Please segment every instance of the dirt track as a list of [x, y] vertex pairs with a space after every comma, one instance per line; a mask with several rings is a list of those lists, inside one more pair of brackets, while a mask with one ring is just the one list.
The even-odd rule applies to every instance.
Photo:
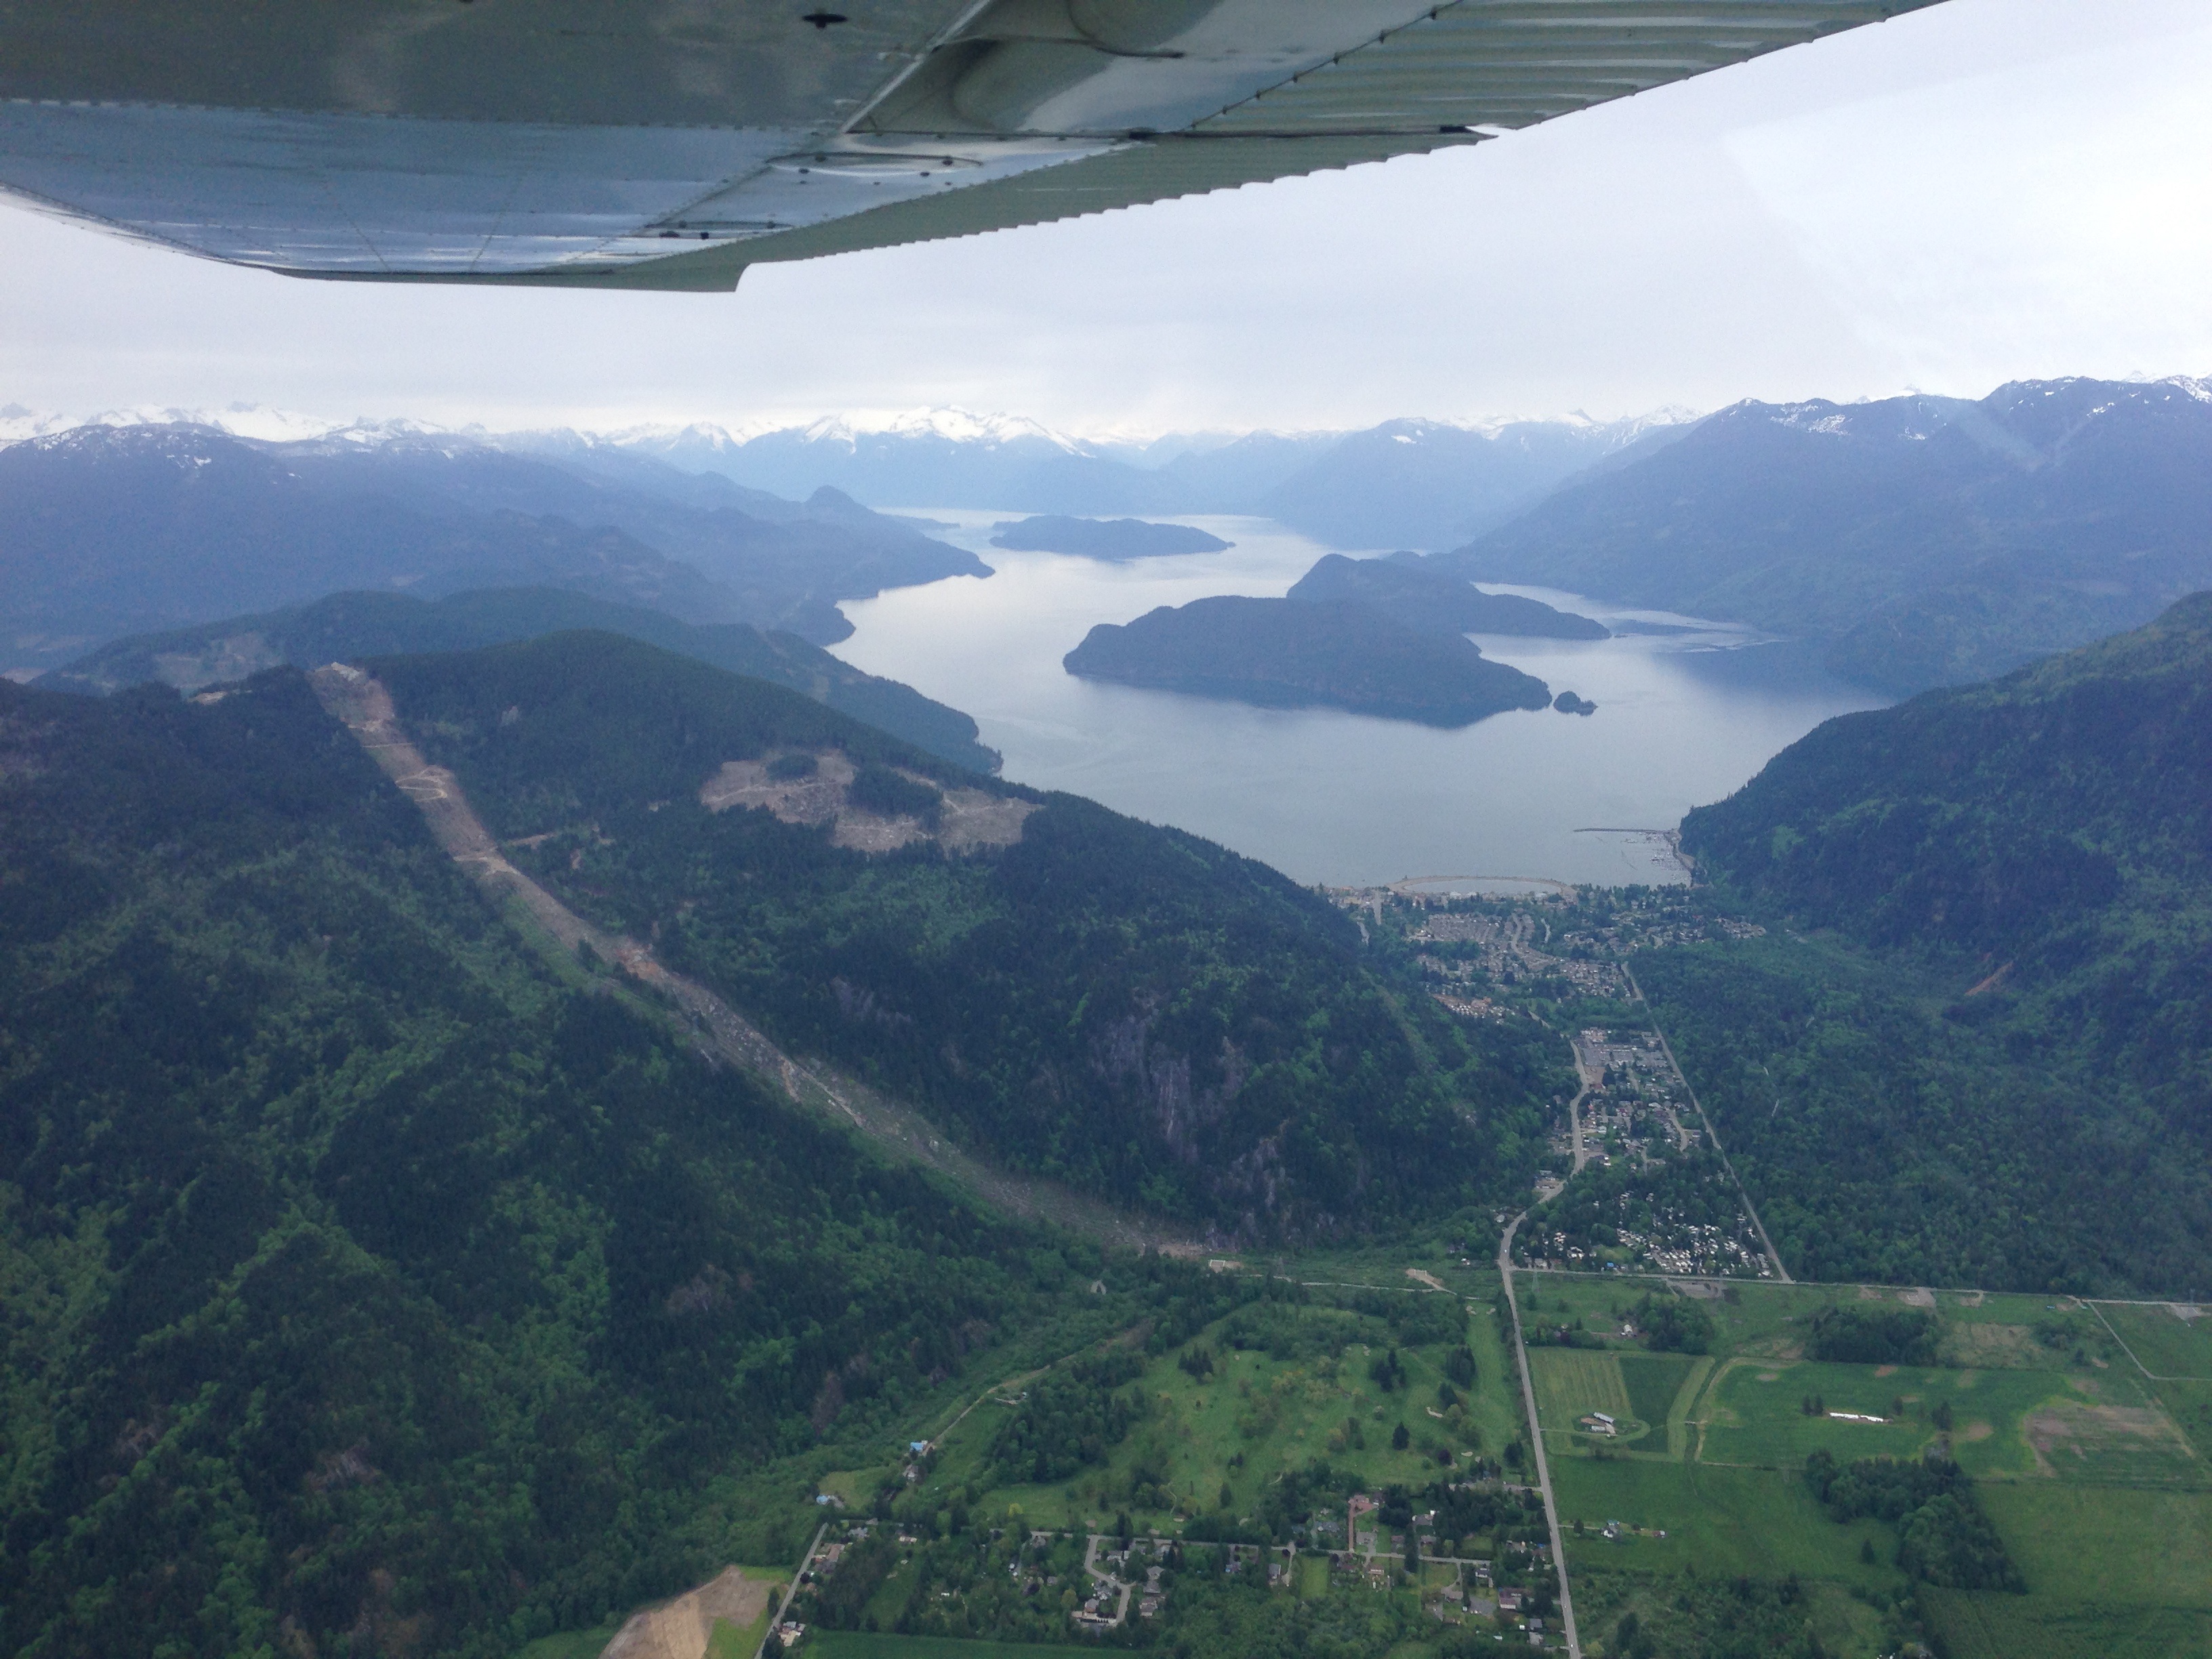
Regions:
[[577, 915], [546, 889], [510, 863], [477, 817], [451, 770], [430, 765], [400, 726], [387, 688], [358, 670], [334, 664], [313, 672], [310, 681], [326, 710], [343, 722], [384, 773], [419, 806], [439, 845], [489, 891], [520, 903], [544, 933], [573, 955], [580, 942], [662, 995], [679, 1011], [704, 1053], [748, 1072], [794, 1102], [842, 1121], [901, 1158], [934, 1169], [1000, 1211], [1026, 1219], [1046, 1219], [1110, 1244], [1194, 1257], [1205, 1253], [1200, 1242], [1049, 1182], [992, 1169], [950, 1143], [920, 1115], [823, 1065], [793, 1060], [705, 986], [664, 968], [643, 942], [602, 930]]

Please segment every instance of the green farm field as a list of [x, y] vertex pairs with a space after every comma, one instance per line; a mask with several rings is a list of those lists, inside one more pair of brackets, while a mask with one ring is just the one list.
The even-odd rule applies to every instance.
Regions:
[[[1889, 1563], [1896, 1547], [1893, 1530], [1872, 1520], [1838, 1524], [1828, 1518], [1796, 1473], [1609, 1456], [1559, 1459], [1551, 1468], [1571, 1568], [1769, 1577], [1791, 1573], [1872, 1589], [1897, 1589], [1904, 1580]], [[1613, 1542], [1595, 1534], [1612, 1520], [1667, 1536], [1635, 1535]], [[1863, 1540], [1873, 1540], [1879, 1562], [1869, 1565], [1859, 1559]], [[1573, 1535], [1577, 1521], [1583, 1522], [1584, 1536]]]
[[2212, 1382], [2212, 1319], [2201, 1316], [2184, 1319], [2166, 1305], [2099, 1304], [2096, 1310], [2148, 1374], [2155, 1378]]
[[2039, 1597], [2117, 1605], [2128, 1603], [2192, 1607], [2212, 1613], [2212, 1492], [2154, 1492], [2024, 1483], [1982, 1486], [1977, 1495], [2005, 1540], [2032, 1592]]
[[1652, 1428], [1637, 1445], [1638, 1452], [1680, 1457], [1685, 1449], [1682, 1420], [1712, 1364], [1709, 1359], [1666, 1354], [1623, 1355], [1618, 1362], [1626, 1386], [1632, 1414]]
[[2180, 1430], [2189, 1437], [2200, 1459], [2205, 1460], [2208, 1471], [2212, 1471], [2212, 1382], [2160, 1382], [2150, 1385]]
[[1921, 1591], [1920, 1603], [1949, 1659], [2212, 1659], [2212, 1614], [2190, 1609], [2063, 1601], [2041, 1596], [1930, 1589]]
[[[1869, 1517], [1839, 1525], [1814, 1502], [1801, 1473], [1808, 1454], [1911, 1460], [1947, 1445], [2026, 1579], [2029, 1595], [1962, 1594], [1917, 1586], [1931, 1629], [1952, 1659], [2142, 1659], [2212, 1652], [2212, 1381], [2157, 1381], [2149, 1372], [2212, 1378], [2212, 1322], [2184, 1321], [2166, 1306], [2092, 1306], [2065, 1297], [1740, 1283], [1698, 1288], [1698, 1302], [1714, 1323], [1710, 1358], [1644, 1355], [1619, 1336], [1619, 1318], [1648, 1288], [1621, 1278], [1546, 1275], [1523, 1291], [1522, 1305], [1540, 1320], [1604, 1334], [1605, 1350], [1541, 1347], [1529, 1354], [1572, 1571], [1596, 1607], [1647, 1595], [1677, 1575], [1787, 1576], [1875, 1597], [1877, 1605], [1906, 1589], [1895, 1528]], [[1803, 1357], [1821, 1309], [1871, 1303], [1926, 1308], [1942, 1320], [1937, 1364], [1906, 1366], [1819, 1363]], [[1669, 1380], [1680, 1436], [1644, 1435], [1616, 1447], [1571, 1431], [1576, 1416], [1627, 1402], [1630, 1417], [1650, 1423]], [[1596, 1535], [1608, 1520], [1641, 1529], [1614, 1541]]]
[[[2024, 1425], [2045, 1407], [2057, 1432], [2085, 1419], [2081, 1411], [2097, 1401], [2063, 1376], [2048, 1372], [1962, 1370], [1737, 1359], [1723, 1364], [1696, 1409], [1702, 1425], [1698, 1456], [1711, 1462], [1795, 1469], [1815, 1449], [1825, 1449], [1841, 1460], [1873, 1456], [1917, 1457], [1942, 1437], [1932, 1415], [1946, 1404], [1953, 1415], [1952, 1449], [1963, 1468], [1977, 1478], [2031, 1476], [2039, 1470]], [[2100, 1396], [2140, 1410], [2147, 1404], [2140, 1391], [2124, 1376], [2097, 1379]], [[1812, 1395], [1829, 1412], [1884, 1419], [1877, 1424], [1806, 1414], [1802, 1406]], [[2087, 1462], [2067, 1474], [2088, 1474]]]
[[[1539, 1412], [1559, 1453], [1589, 1452], [1599, 1446], [1638, 1455], [1680, 1455], [1682, 1441], [1678, 1431], [1695, 1389], [1684, 1387], [1703, 1373], [1711, 1362], [1678, 1355], [1547, 1347], [1530, 1352], [1530, 1364], [1538, 1395]], [[1594, 1412], [1612, 1415], [1623, 1427], [1619, 1437], [1594, 1437], [1577, 1427], [1583, 1417]]]
[[1581, 1418], [1593, 1413], [1604, 1413], [1626, 1425], [1633, 1416], [1620, 1354], [1587, 1350], [1537, 1349], [1529, 1353], [1529, 1364], [1535, 1387], [1539, 1413], [1550, 1435], [1572, 1437], [1579, 1432], [1576, 1426]]

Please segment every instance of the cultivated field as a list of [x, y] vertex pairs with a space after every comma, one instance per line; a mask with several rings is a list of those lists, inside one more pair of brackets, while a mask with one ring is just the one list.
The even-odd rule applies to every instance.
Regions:
[[2212, 1659], [2212, 1617], [2187, 1609], [2059, 1601], [2039, 1596], [1927, 1589], [1920, 1600], [1950, 1659]]
[[1601, 1352], [1539, 1348], [1529, 1352], [1529, 1364], [1535, 1384], [1540, 1414], [1551, 1434], [1575, 1434], [1579, 1419], [1590, 1413], [1605, 1413], [1621, 1424], [1624, 1439], [1642, 1433], [1645, 1424], [1635, 1421], [1619, 1354]]
[[[1643, 1354], [1619, 1334], [1622, 1316], [1655, 1286], [1646, 1280], [1533, 1275], [1522, 1304], [1545, 1325], [1575, 1325], [1602, 1338], [1606, 1350], [1535, 1349], [1529, 1354], [1572, 1571], [1591, 1600], [1586, 1644], [1602, 1653], [1607, 1621], [1679, 1575], [1796, 1576], [1878, 1606], [1911, 1590], [1954, 1659], [2131, 1659], [2212, 1652], [2212, 1319], [2183, 1318], [2167, 1306], [2091, 1305], [2069, 1297], [1747, 1283], [1688, 1287], [1713, 1322], [1712, 1354], [1701, 1358]], [[1843, 1461], [1948, 1453], [1976, 1483], [1976, 1495], [2027, 1583], [2029, 1594], [1943, 1592], [1905, 1579], [1895, 1528], [1869, 1518], [1838, 1524], [1814, 1500], [1802, 1468], [1817, 1449]], [[1941, 1322], [1935, 1365], [1846, 1364], [1808, 1359], [1814, 1314], [1829, 1306], [1923, 1309]], [[1579, 1415], [1620, 1407], [1655, 1429], [1615, 1445], [1572, 1431]], [[1613, 1540], [1599, 1535], [1606, 1522], [1625, 1522]]]
[[2190, 1304], [2191, 1316], [2184, 1318], [2169, 1305], [2099, 1304], [2096, 1310], [2152, 1378], [2212, 1382], [2212, 1319]]

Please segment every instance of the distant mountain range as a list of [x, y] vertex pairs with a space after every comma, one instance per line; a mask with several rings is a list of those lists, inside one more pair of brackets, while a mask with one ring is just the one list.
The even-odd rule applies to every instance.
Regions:
[[2146, 622], [2178, 597], [2212, 584], [2212, 388], [2201, 381], [2115, 382], [2077, 379], [2008, 384], [1979, 401], [1915, 396], [1859, 404], [1744, 403], [1714, 414], [1662, 445], [1635, 444], [1603, 460], [1525, 513], [1435, 562], [1473, 580], [1542, 584], [1626, 603], [1738, 620], [1823, 642], [1830, 666], [1849, 678], [1897, 694], [1978, 679]]
[[[1335, 546], [1448, 549], [1533, 503], [1571, 475], [1632, 443], [1683, 431], [1692, 416], [1674, 410], [1627, 421], [1516, 420], [1465, 425], [1407, 418], [1353, 432], [1174, 434], [1142, 446], [1076, 439], [1019, 418], [930, 410], [873, 428], [833, 418], [740, 439], [710, 425], [612, 434], [598, 446], [720, 476], [753, 489], [805, 496], [826, 484], [878, 508], [975, 507], [1085, 516], [1241, 514], [1264, 516]], [[546, 433], [501, 441], [572, 455], [575, 434]]]
[[73, 428], [12, 407], [1, 411], [0, 530], [0, 672], [49, 668], [106, 640], [298, 604], [341, 588], [398, 587], [425, 595], [501, 584], [552, 585], [701, 622], [745, 622], [825, 645], [851, 632], [837, 602], [988, 566], [878, 509], [956, 507], [1088, 519], [1250, 514], [1347, 550], [1428, 550], [1433, 571], [1458, 579], [1553, 586], [1605, 601], [1742, 622], [1808, 642], [1839, 676], [1896, 695], [1978, 679], [2143, 623], [2179, 596], [2212, 583], [2212, 393], [2203, 382], [2073, 380], [2014, 383], [1978, 401], [1917, 395], [1866, 404], [1746, 402], [1700, 419], [1674, 411], [1626, 421], [1391, 422], [1354, 433], [1175, 434], [1143, 443], [1073, 438], [1024, 419], [933, 410], [875, 426], [836, 419], [742, 436], [708, 424], [611, 432], [441, 433], [404, 422], [329, 427], [270, 411], [126, 412]]
[[824, 489], [799, 504], [610, 447], [579, 442], [567, 464], [470, 436], [375, 428], [281, 441], [251, 440], [194, 422], [84, 426], [0, 447], [0, 671], [44, 670], [112, 639], [302, 603], [336, 591], [378, 587], [426, 596], [492, 586], [550, 585], [702, 623], [750, 623], [826, 644], [851, 633], [836, 601], [987, 568], [975, 556]]

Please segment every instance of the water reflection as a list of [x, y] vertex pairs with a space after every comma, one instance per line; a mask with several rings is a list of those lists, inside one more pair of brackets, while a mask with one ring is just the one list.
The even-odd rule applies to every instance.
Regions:
[[1643, 836], [1577, 832], [1670, 829], [1690, 806], [1729, 794], [1780, 749], [1831, 715], [1882, 702], [1823, 673], [1803, 649], [1698, 619], [1607, 606], [1538, 588], [1511, 588], [1612, 623], [1635, 619], [1689, 629], [1584, 642], [1476, 636], [1485, 653], [1598, 703], [1595, 715], [1509, 712], [1455, 732], [1328, 710], [1271, 710], [1075, 679], [1060, 664], [1091, 627], [1218, 592], [1279, 596], [1327, 550], [1265, 520], [1205, 516], [1187, 520], [1237, 544], [1229, 552], [1115, 565], [989, 547], [990, 525], [1009, 514], [927, 509], [996, 570], [845, 605], [857, 632], [835, 650], [858, 667], [902, 680], [975, 716], [1012, 780], [1084, 794], [1134, 816], [1187, 829], [1274, 865], [1301, 881], [1362, 884], [1412, 878], [1503, 877], [1609, 882], [1679, 878], [1662, 848]]

